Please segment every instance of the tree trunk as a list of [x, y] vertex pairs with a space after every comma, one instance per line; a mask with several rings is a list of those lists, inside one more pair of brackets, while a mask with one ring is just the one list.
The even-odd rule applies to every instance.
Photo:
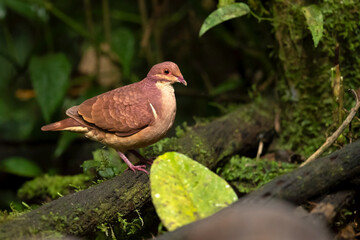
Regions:
[[[121, 175], [85, 190], [62, 197], [20, 216], [0, 224], [0, 236], [4, 239], [11, 239], [36, 235], [45, 235], [50, 231], [54, 231], [69, 235], [83, 235], [93, 232], [100, 224], [116, 220], [118, 215], [125, 216], [136, 209], [140, 209], [144, 204], [150, 201], [149, 176], [140, 172], [135, 173], [127, 171]], [[259, 108], [252, 104], [241, 108], [209, 123], [196, 125], [189, 130], [173, 144], [177, 150], [193, 158], [203, 164], [211, 168], [215, 167], [219, 162], [236, 153], [244, 154], [257, 148], [259, 134], [267, 136], [273, 134], [273, 114]], [[168, 148], [164, 150], [175, 150]]]

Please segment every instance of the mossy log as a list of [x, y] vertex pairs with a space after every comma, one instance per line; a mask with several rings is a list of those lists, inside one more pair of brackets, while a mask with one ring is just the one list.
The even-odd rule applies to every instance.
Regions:
[[[236, 211], [237, 208], [241, 208], [245, 204], [257, 204], [255, 203], [266, 204], [271, 203], [277, 199], [286, 200], [295, 204], [300, 204], [309, 199], [326, 193], [331, 189], [346, 181], [351, 180], [360, 174], [360, 140], [342, 148], [327, 156], [318, 159], [310, 163], [287, 174], [281, 176], [264, 185], [264, 186], [240, 199], [235, 203], [216, 214], [205, 219], [187, 225], [172, 232], [166, 233], [158, 238], [161, 239], [194, 239], [191, 237], [195, 234], [199, 235], [206, 234], [206, 229], [210, 228], [206, 225], [214, 226], [214, 222], [220, 224], [218, 220], [222, 221], [224, 217], [222, 212], [230, 213]], [[199, 229], [204, 229], [204, 232], [199, 232]], [[219, 219], [215, 219], [219, 216]]]
[[[85, 190], [74, 193], [55, 200], [25, 214], [0, 224], [0, 233], [1, 239], [13, 239], [37, 235], [47, 235], [53, 231], [68, 235], [76, 235], [81, 236], [95, 231], [100, 224], [115, 221], [118, 215], [124, 216], [140, 208], [150, 200], [149, 176], [141, 172], [135, 173], [127, 171], [121, 175]], [[193, 126], [172, 144], [173, 148], [197, 160], [208, 167], [213, 168], [222, 160], [236, 153], [245, 153], [251, 150], [256, 150], [259, 142], [259, 135], [273, 134], [273, 113], [262, 110], [252, 104], [243, 107], [213, 121]], [[164, 151], [173, 150], [165, 147]]]
[[248, 195], [244, 200], [248, 201], [252, 201], [277, 198], [287, 200], [296, 204], [302, 203], [312, 197], [325, 193], [330, 189], [345, 181], [350, 180], [360, 174], [360, 141], [355, 142], [347, 145], [343, 148], [334, 152], [331, 154], [320, 158], [302, 167], [297, 169], [290, 173], [279, 177], [268, 183], [258, 190]]

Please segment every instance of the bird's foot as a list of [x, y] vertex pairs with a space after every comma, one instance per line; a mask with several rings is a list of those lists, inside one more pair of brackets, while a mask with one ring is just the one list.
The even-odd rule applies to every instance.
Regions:
[[119, 155], [126, 164], [127, 164], [128, 168], [132, 170], [133, 172], [140, 171], [144, 172], [149, 175], [149, 172], [145, 169], [146, 167], [146, 165], [140, 165], [134, 166], [129, 160], [122, 152], [118, 152]]
[[129, 170], [130, 168], [133, 172], [140, 171], [144, 172], [149, 175], [149, 172], [145, 169], [146, 167], [146, 165], [136, 165], [136, 166], [131, 164], [131, 166], [129, 166]]

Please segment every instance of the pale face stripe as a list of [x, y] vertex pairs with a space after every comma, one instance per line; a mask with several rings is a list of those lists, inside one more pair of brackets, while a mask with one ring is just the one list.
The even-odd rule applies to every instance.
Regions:
[[156, 77], [160, 79], [165, 79], [170, 81], [171, 82], [177, 82], [177, 77], [176, 77], [172, 75], [156, 74], [155, 75]]

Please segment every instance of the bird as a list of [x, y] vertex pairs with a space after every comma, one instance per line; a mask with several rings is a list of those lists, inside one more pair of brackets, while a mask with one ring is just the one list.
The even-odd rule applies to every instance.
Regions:
[[68, 131], [81, 133], [88, 138], [99, 142], [105, 145], [116, 149], [119, 155], [132, 171], [141, 171], [149, 174], [144, 165], [133, 165], [125, 155], [125, 152], [148, 146], [155, 143], [164, 137], [174, 122], [176, 111], [176, 101], [173, 84], [178, 83], [188, 86], [178, 66], [174, 62], [168, 61], [156, 64], [152, 67], [145, 78], [141, 81], [120, 87], [90, 98], [81, 103], [66, 110], [66, 114], [68, 118], [41, 127], [41, 131]]

